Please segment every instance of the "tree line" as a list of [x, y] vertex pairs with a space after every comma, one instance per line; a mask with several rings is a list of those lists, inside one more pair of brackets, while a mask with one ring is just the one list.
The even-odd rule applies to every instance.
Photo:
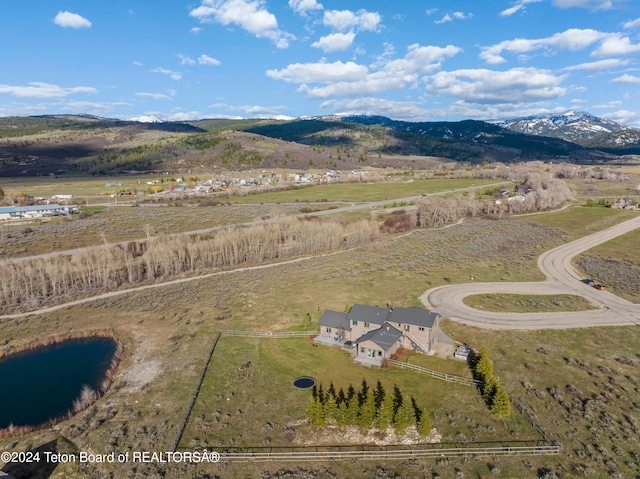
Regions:
[[161, 236], [145, 242], [133, 242], [123, 245], [88, 248], [68, 256], [57, 256], [21, 262], [3, 261], [0, 265], [0, 308], [5, 311], [19, 307], [31, 309], [66, 295], [80, 296], [92, 293], [108, 291], [138, 283], [166, 280], [185, 274], [193, 274], [217, 268], [230, 267], [304, 255], [320, 253], [369, 242], [378, 236], [378, 225], [372, 221], [363, 220], [347, 223], [331, 219], [316, 219], [278, 218], [275, 222], [248, 226], [234, 226], [205, 235], [187, 235]]
[[364, 433], [372, 429], [385, 433], [390, 426], [399, 434], [403, 434], [408, 427], [415, 426], [419, 434], [426, 436], [430, 434], [432, 425], [429, 411], [425, 408], [419, 409], [413, 396], [408, 400], [404, 397], [398, 386], [394, 385], [392, 392], [387, 393], [379, 380], [375, 388], [369, 386], [363, 378], [360, 390], [356, 391], [351, 384], [346, 392], [342, 389], [337, 392], [332, 382], [325, 393], [322, 384], [313, 387], [307, 403], [306, 415], [307, 419], [314, 428], [321, 428], [328, 424], [334, 424], [339, 427], [356, 426]]
[[479, 349], [474, 358], [473, 367], [476, 378], [483, 382], [482, 396], [485, 403], [491, 412], [499, 416], [508, 417], [511, 412], [511, 402], [507, 390], [494, 375], [493, 363], [489, 357], [488, 349], [484, 346]]

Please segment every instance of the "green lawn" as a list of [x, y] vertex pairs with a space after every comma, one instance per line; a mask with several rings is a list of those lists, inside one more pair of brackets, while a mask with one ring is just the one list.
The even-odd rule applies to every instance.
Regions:
[[[348, 353], [329, 346], [314, 346], [309, 338], [273, 339], [259, 339], [224, 336], [219, 341], [181, 443], [182, 447], [208, 446], [214, 448], [252, 446], [283, 446], [297, 444], [316, 433], [307, 425], [295, 425], [297, 442], [285, 439], [282, 433], [285, 426], [304, 419], [309, 392], [293, 388], [292, 381], [299, 376], [312, 376], [327, 389], [332, 381], [337, 391], [352, 386], [359, 391], [363, 379], [373, 388], [379, 380], [388, 393], [397, 385], [406, 399], [414, 398], [420, 408], [427, 407], [433, 418], [433, 425], [443, 436], [443, 441], [457, 441], [462, 435], [479, 441], [510, 440], [504, 429], [517, 431], [519, 439], [534, 440], [540, 438], [516, 411], [507, 421], [493, 417], [487, 410], [478, 392], [472, 387], [452, 384], [404, 369], [392, 368], [380, 370], [353, 364]], [[457, 369], [464, 369], [464, 364], [448, 360]], [[449, 415], [462, 416], [458, 422], [450, 422]], [[239, 366], [251, 361], [248, 369], [240, 371]]]

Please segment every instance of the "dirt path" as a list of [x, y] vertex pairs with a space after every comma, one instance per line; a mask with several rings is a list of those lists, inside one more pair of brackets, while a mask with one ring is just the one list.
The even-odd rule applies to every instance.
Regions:
[[[640, 216], [630, 220], [543, 253], [538, 260], [538, 266], [548, 279], [542, 282], [498, 283], [474, 283], [439, 286], [427, 291], [419, 298], [426, 307], [437, 312], [444, 317], [466, 324], [489, 329], [517, 329], [521, 330], [558, 329], [603, 326], [617, 326], [640, 325], [640, 305], [634, 304], [606, 291], [600, 291], [581, 282], [581, 278], [572, 267], [571, 259], [577, 255], [602, 243], [640, 227]], [[600, 309], [590, 311], [551, 313], [504, 313], [481, 311], [464, 304], [463, 299], [471, 295], [496, 293], [539, 295], [566, 294], [578, 295], [586, 298]]]

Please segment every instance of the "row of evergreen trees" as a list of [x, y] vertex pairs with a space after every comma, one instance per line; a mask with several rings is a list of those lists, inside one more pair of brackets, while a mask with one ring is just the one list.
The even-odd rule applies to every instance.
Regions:
[[314, 386], [308, 400], [306, 416], [313, 427], [320, 428], [328, 424], [335, 424], [339, 427], [355, 425], [364, 433], [372, 428], [384, 432], [391, 425], [397, 433], [402, 434], [409, 426], [416, 426], [419, 433], [425, 436], [429, 435], [431, 430], [431, 419], [427, 408], [420, 409], [412, 396], [408, 401], [403, 396], [399, 388], [395, 384], [391, 393], [387, 393], [379, 380], [375, 388], [370, 387], [364, 378], [359, 392], [351, 384], [345, 393], [342, 388], [337, 393], [332, 382], [327, 391], [323, 390], [322, 383], [318, 387]]
[[488, 354], [488, 350], [484, 346], [479, 349], [474, 358], [474, 371], [477, 379], [481, 380], [484, 384], [482, 394], [484, 400], [491, 412], [499, 416], [509, 417], [511, 410], [511, 404], [509, 396], [504, 386], [502, 386], [494, 374], [493, 364]]

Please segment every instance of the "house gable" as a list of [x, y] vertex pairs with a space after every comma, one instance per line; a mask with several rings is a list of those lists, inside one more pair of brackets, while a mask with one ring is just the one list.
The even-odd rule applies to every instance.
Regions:
[[354, 304], [347, 315], [350, 324], [353, 324], [353, 320], [359, 323], [366, 323], [380, 325], [384, 324], [389, 313], [388, 309], [378, 307], [359, 304]]
[[347, 331], [352, 330], [347, 319], [347, 315], [346, 313], [329, 310], [325, 310], [317, 323], [321, 326], [326, 327], [340, 329]]

